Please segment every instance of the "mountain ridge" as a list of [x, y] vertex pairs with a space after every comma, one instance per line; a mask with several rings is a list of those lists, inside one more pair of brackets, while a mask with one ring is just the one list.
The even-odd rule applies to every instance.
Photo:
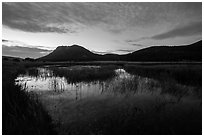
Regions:
[[173, 46], [153, 46], [138, 50], [131, 53], [121, 55], [115, 54], [106, 54], [102, 55], [94, 53], [83, 47], [78, 45], [66, 46], [58, 46], [54, 51], [47, 55], [39, 58], [36, 60], [47, 61], [202, 61], [202, 40], [199, 41], [189, 45]]

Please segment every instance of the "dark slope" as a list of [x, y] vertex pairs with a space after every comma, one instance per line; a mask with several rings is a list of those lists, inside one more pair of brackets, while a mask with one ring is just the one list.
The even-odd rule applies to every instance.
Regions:
[[121, 60], [121, 56], [117, 54], [106, 54], [101, 56], [101, 60], [106, 61], [120, 61]]
[[156, 46], [150, 47], [127, 54], [123, 55], [111, 54], [107, 54], [103, 55], [95, 54], [84, 48], [80, 46], [75, 45], [71, 46], [62, 46], [58, 47], [51, 53], [46, 56], [39, 58], [39, 60], [46, 61], [100, 61], [120, 61], [118, 60], [125, 61], [156, 61], [154, 62], [161, 61], [202, 61], [202, 41], [200, 41], [193, 44], [184, 46]]
[[130, 61], [202, 61], [202, 41], [201, 41], [194, 43], [194, 44], [182, 46], [155, 46], [151, 47], [136, 51], [132, 53], [128, 54], [124, 56], [124, 59]]

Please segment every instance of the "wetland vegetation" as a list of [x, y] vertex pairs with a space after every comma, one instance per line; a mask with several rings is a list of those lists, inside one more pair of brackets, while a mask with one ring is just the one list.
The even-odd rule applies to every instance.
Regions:
[[[5, 118], [3, 121], [3, 129], [11, 129], [12, 134], [119, 134], [201, 134], [202, 122], [202, 93], [201, 76], [202, 72], [201, 65], [161, 65], [132, 65], [128, 64], [118, 65], [63, 65], [44, 65], [34, 67], [34, 64], [30, 65], [17, 62], [3, 61], [3, 99], [3, 115]], [[25, 123], [22, 128], [14, 124], [11, 124], [15, 122]], [[7, 82], [9, 77], [13, 80], [13, 84]], [[3, 130], [4, 134], [7, 134], [6, 130]], [[14, 114], [14, 110], [19, 112]]]

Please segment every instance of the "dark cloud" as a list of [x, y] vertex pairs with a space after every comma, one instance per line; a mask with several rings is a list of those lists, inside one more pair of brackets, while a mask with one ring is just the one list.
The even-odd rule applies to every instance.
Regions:
[[2, 45], [2, 55], [4, 56], [8, 56], [19, 57], [24, 58], [29, 57], [36, 58], [46, 55], [51, 52], [50, 50], [46, 50], [37, 48], [24, 47], [16, 46], [10, 46]]
[[21, 2], [23, 3], [3, 3], [2, 6], [2, 21], [3, 25], [5, 25], [11, 28], [17, 29], [30, 32], [54, 32], [63, 33], [68, 32], [72, 32], [75, 30], [70, 30], [69, 28], [65, 28], [61, 26], [60, 21], [71, 22], [70, 20], [66, 18], [66, 19], [61, 16], [57, 16], [56, 12], [51, 13], [50, 11], [55, 9], [55, 7], [54, 7], [48, 3], [41, 3], [43, 4], [35, 3], [25, 3]]
[[133, 46], [135, 46], [142, 47], [146, 45], [139, 44], [135, 42], [137, 42], [142, 40], [143, 38], [141, 40], [141, 38], [137, 40], [126, 40], [126, 42]]
[[52, 50], [43, 49], [41, 48], [45, 48], [47, 47], [41, 46], [27, 45], [27, 44], [17, 41], [8, 40], [4, 39], [2, 39], [2, 55], [7, 56], [19, 57], [24, 58], [29, 57], [36, 58], [46, 55], [52, 51]]
[[112, 54], [109, 52], [95, 51], [93, 49], [91, 52], [95, 53], [96, 54], [102, 54], [100, 55], [108, 54]]
[[201, 14], [202, 4], [198, 2], [196, 3], [148, 3], [136, 3], [138, 2], [130, 3], [90, 3], [86, 2], [82, 3], [59, 3], [54, 2], [46, 3], [37, 3], [29, 2], [25, 3], [21, 2], [17, 3], [7, 3], [3, 2], [2, 7], [2, 21], [3, 25], [7, 26], [14, 29], [18, 29], [23, 31], [34, 32], [44, 32], [73, 33], [79, 30], [84, 27], [88, 27], [97, 26], [110, 31], [114, 33], [120, 33], [124, 30], [136, 26], [142, 27], [151, 26], [160, 22], [177, 22], [181, 20], [188, 20], [186, 19], [195, 20], [200, 20], [202, 16]]
[[110, 54], [119, 53], [123, 53], [121, 54], [125, 53], [129, 53], [134, 51], [136, 50], [126, 49], [119, 49], [115, 50], [109, 50], [106, 52]]
[[2, 42], [8, 42], [8, 40], [2, 39]]
[[202, 22], [193, 22], [187, 25], [180, 25], [175, 28], [164, 33], [163, 33], [149, 37], [142, 37], [137, 39], [131, 40], [126, 40], [126, 42], [134, 46], [143, 46], [145, 45], [139, 44], [136, 43], [138, 42], [150, 39], [159, 40], [167, 39], [171, 38], [180, 37], [191, 36], [198, 35], [202, 35]]
[[150, 38], [153, 39], [159, 40], [163, 39], [172, 38], [178, 37], [191, 36], [195, 35], [202, 34], [202, 22], [196, 22], [189, 24], [185, 26], [180, 26], [174, 29], [164, 33], [156, 35]]
[[126, 52], [133, 52], [135, 50], [128, 50], [124, 49], [120, 49], [115, 51]]
[[85, 3], [84, 4], [80, 3], [27, 3], [20, 2], [22, 3], [3, 3], [2, 6], [2, 21], [3, 25], [5, 25], [11, 28], [17, 29], [30, 32], [50, 32], [65, 33], [67, 32], [72, 33], [76, 32], [79, 28], [84, 26], [85, 25], [92, 25], [99, 22], [102, 22], [102, 20], [105, 15], [103, 11], [102, 13], [100, 8], [96, 8], [94, 5], [91, 7]]
[[94, 50], [90, 51], [97, 54], [105, 55], [103, 54], [116, 54], [114, 53], [118, 54], [117, 53], [121, 54], [122, 52], [122, 54], [129, 53], [134, 51], [136, 50], [129, 50], [123, 49], [120, 49], [116, 50], [111, 50], [104, 52], [106, 51], [102, 52], [98, 51], [92, 51]]
[[145, 45], [134, 43], [130, 45], [141, 47], [143, 47]]

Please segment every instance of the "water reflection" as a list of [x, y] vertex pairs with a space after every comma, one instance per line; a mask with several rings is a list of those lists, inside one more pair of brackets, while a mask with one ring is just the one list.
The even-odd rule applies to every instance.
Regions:
[[[16, 84], [22, 85], [22, 87], [26, 89], [28, 92], [32, 91], [41, 94], [55, 94], [55, 95], [59, 94], [63, 94], [63, 96], [74, 99], [79, 100], [79, 99], [91, 96], [97, 96], [103, 94], [108, 95], [122, 93], [129, 93], [138, 91], [138, 93], [143, 93], [145, 91], [145, 87], [150, 87], [146, 85], [151, 85], [153, 81], [155, 83], [157, 82], [155, 80], [140, 77], [138, 76], [134, 76], [128, 73], [123, 69], [116, 69], [115, 71], [116, 75], [114, 78], [104, 81], [79, 82], [75, 83], [68, 83], [66, 78], [64, 77], [59, 77], [54, 75], [52, 71], [49, 67], [44, 67], [40, 68], [36, 68], [28, 70], [25, 75], [19, 75], [16, 80]], [[76, 69], [76, 67], [70, 67], [66, 69]], [[80, 67], [81, 70], [84, 67]], [[152, 90], [151, 88], [149, 91]]]
[[[115, 69], [115, 77], [102, 81], [97, 80], [93, 81], [83, 82], [74, 82], [72, 83], [68, 82], [67, 77], [59, 76], [55, 75], [53, 71], [48, 66], [46, 67], [35, 68], [27, 70], [26, 74], [20, 75], [16, 79], [16, 84], [20, 85], [29, 92], [31, 91], [42, 95], [46, 95], [47, 97], [62, 98], [67, 98], [77, 100], [79, 100], [83, 98], [100, 96], [103, 95], [108, 95], [119, 96], [124, 95], [126, 96], [135, 95], [133, 96], [141, 94], [144, 95], [158, 96], [164, 93], [165, 96], [169, 96], [171, 92], [165, 92], [165, 88], [157, 81], [153, 79], [143, 77], [129, 74], [123, 69]], [[83, 69], [88, 67], [93, 69], [100, 68], [97, 66], [73, 66], [71, 67], [60, 67], [66, 70], [67, 69]], [[186, 91], [185, 87], [180, 86], [175, 88], [183, 90], [181, 91]], [[179, 95], [179, 100], [183, 96], [182, 92], [177, 92]], [[173, 85], [171, 86], [177, 86]]]

